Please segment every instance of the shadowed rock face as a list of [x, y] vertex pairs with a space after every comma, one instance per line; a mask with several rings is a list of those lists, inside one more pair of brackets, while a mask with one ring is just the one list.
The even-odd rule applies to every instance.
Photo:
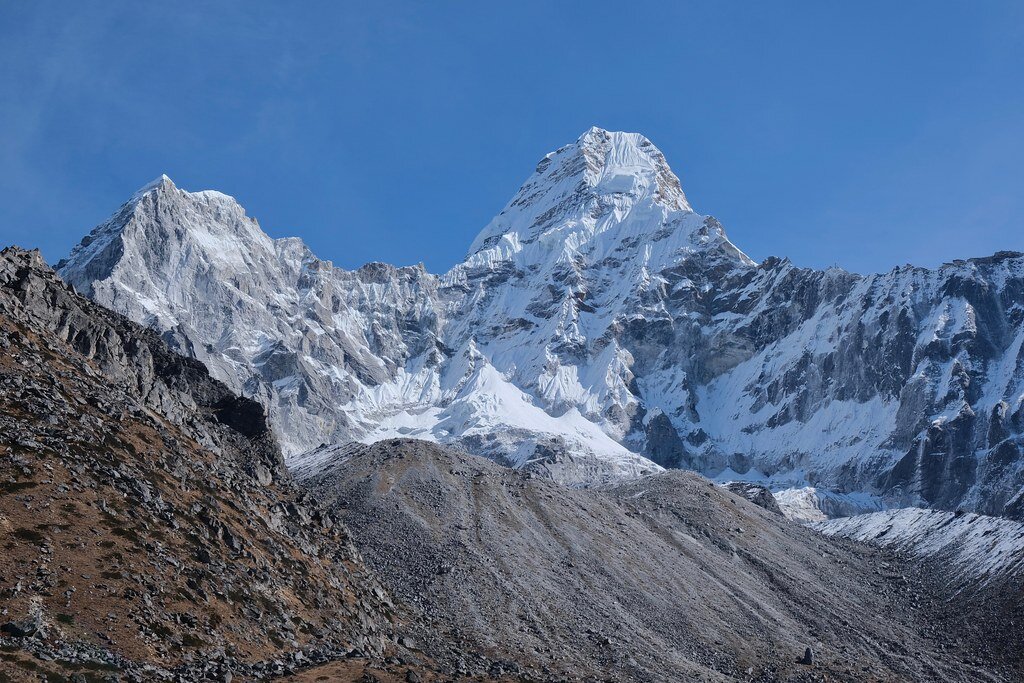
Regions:
[[410, 436], [450, 443], [519, 467], [544, 459], [546, 474], [574, 484], [590, 484], [668, 467], [693, 469], [714, 477], [727, 470], [762, 473], [774, 489], [813, 486], [825, 493], [865, 492], [884, 504], [963, 508], [991, 514], [1018, 514], [1024, 486], [1024, 255], [1007, 252], [930, 269], [903, 267], [875, 275], [805, 269], [775, 257], [756, 264], [731, 244], [718, 220], [694, 212], [662, 154], [643, 136], [591, 129], [574, 142], [546, 156], [512, 199], [474, 241], [465, 260], [442, 276], [375, 263], [347, 272], [317, 258], [297, 239], [271, 240], [232, 198], [215, 192], [183, 192], [165, 179], [143, 190], [82, 242], [59, 268], [63, 278], [102, 304], [157, 329], [180, 351], [203, 360], [229, 386], [263, 402], [289, 457], [320, 444]]
[[729, 491], [744, 498], [758, 506], [777, 514], [782, 515], [783, 511], [769, 489], [760, 485], [741, 482], [728, 482], [724, 487]]
[[[172, 352], [155, 333], [87, 300], [71, 291], [42, 260], [39, 253], [10, 248], [4, 250], [0, 262], [0, 285], [3, 289], [3, 313], [12, 320], [66, 344], [74, 354], [95, 365], [109, 381], [118, 383], [136, 399], [178, 424], [193, 421], [192, 427], [204, 441], [220, 446], [219, 439], [244, 440], [244, 447], [235, 443], [235, 456], [244, 459], [248, 468], [263, 467], [279, 477], [288, 477], [274, 436], [267, 425], [264, 408], [257, 401], [235, 395], [221, 382], [212, 379], [202, 362]], [[211, 430], [197, 415], [232, 428], [226, 431]]]
[[[343, 517], [369, 566], [379, 573], [406, 619], [403, 634], [446, 665], [469, 672], [574, 680], [590, 677], [643, 681], [714, 680], [804, 680], [823, 675], [840, 680], [1013, 680], [1021, 671], [1009, 647], [988, 651], [970, 618], [935, 632], [930, 622], [932, 611], [962, 604], [963, 595], [942, 589], [942, 575], [921, 574], [912, 563], [881, 550], [820, 536], [688, 472], [668, 472], [596, 489], [576, 490], [437, 445], [408, 440], [335, 448], [326, 466], [299, 471], [299, 483]], [[814, 670], [796, 663], [809, 646], [814, 650]], [[1009, 612], [1021, 605], [1018, 594], [1003, 604]], [[1008, 600], [995, 591], [978, 603]], [[986, 663], [980, 668], [962, 662], [975, 656]]]
[[[38, 253], [10, 248], [0, 253], [0, 531], [0, 601], [5, 611], [2, 621], [29, 626], [7, 631], [0, 671], [23, 666], [60, 680], [75, 674], [89, 677], [120, 671], [135, 680], [197, 680], [233, 672], [241, 678], [261, 679], [289, 665], [357, 652], [381, 654], [390, 631], [391, 605], [349, 542], [345, 527], [294, 486], [259, 402], [234, 395], [196, 360], [172, 354], [156, 334], [76, 294], [43, 263]], [[13, 655], [12, 644], [26, 650]]]

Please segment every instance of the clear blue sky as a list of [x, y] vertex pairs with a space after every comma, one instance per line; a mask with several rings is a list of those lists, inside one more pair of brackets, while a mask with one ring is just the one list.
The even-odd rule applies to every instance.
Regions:
[[0, 242], [40, 247], [53, 262], [142, 185], [164, 171], [186, 190], [214, 188], [236, 196], [272, 236], [300, 235], [321, 256], [347, 268], [376, 259], [443, 271], [459, 260], [477, 232], [501, 209], [543, 154], [573, 140], [590, 125], [645, 133], [664, 151], [696, 210], [719, 217], [735, 243], [754, 257], [785, 254], [801, 265], [880, 271], [907, 262], [925, 265], [1024, 246], [1024, 3], [1016, 2], [514, 2], [212, 2], [76, 2], [3, 2], [0, 6]]

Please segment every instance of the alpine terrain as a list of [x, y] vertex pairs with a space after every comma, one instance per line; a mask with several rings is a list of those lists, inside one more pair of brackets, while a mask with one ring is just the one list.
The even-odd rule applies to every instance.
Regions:
[[[297, 681], [644, 681], [1016, 681], [1024, 669], [1021, 582], [1024, 524], [949, 513], [948, 534], [917, 517], [901, 522], [896, 516], [819, 531], [788, 521], [755, 485], [737, 488], [743, 497], [692, 472], [669, 471], [584, 489], [566, 487], [528, 469], [514, 469], [441, 445], [406, 439], [337, 446], [289, 471], [258, 402], [234, 394], [196, 361], [173, 353], [156, 334], [78, 295], [33, 253], [10, 247], [0, 253], [0, 576], [0, 681]], [[861, 534], [901, 541], [869, 545], [843, 538]], [[966, 537], [965, 551], [929, 555], [928, 547], [948, 549]], [[995, 542], [999, 558], [979, 563], [979, 552]]]
[[464, 260], [444, 275], [374, 262], [349, 272], [317, 258], [298, 238], [270, 239], [234, 199], [215, 191], [186, 192], [163, 176], [137, 193], [57, 266], [62, 278], [97, 302], [157, 330], [175, 350], [200, 360], [227, 386], [264, 404], [290, 463], [329, 462], [330, 445], [403, 436], [436, 441], [574, 485], [594, 485], [670, 468], [690, 469], [720, 479], [765, 483], [794, 514], [812, 519], [890, 507], [916, 506], [1024, 517], [1024, 354], [1024, 254], [1006, 252], [947, 264], [935, 270], [905, 266], [880, 275], [808, 269], [774, 257], [757, 264], [730, 242], [718, 220], [694, 211], [662, 153], [644, 136], [591, 128], [575, 142], [545, 156], [516, 194], [474, 241]]

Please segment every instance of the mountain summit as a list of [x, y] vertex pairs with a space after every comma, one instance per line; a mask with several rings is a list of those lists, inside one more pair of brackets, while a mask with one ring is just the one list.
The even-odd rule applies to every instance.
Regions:
[[501, 212], [478, 236], [470, 248], [471, 255], [502, 237], [514, 234], [519, 242], [540, 238], [560, 221], [570, 220], [593, 231], [601, 227], [596, 219], [612, 211], [628, 212], [635, 206], [651, 211], [692, 213], [678, 180], [669, 167], [663, 155], [649, 140], [636, 133], [609, 132], [595, 127], [586, 132], [575, 142], [545, 156], [517, 193]]
[[291, 463], [308, 466], [332, 458], [333, 448], [304, 452], [321, 444], [404, 436], [457, 444], [472, 452], [579, 485], [675, 467], [767, 483], [813, 517], [902, 503], [1010, 514], [1024, 509], [1024, 256], [1004, 253], [929, 270], [906, 267], [879, 276], [801, 269], [779, 258], [756, 264], [731, 243], [717, 219], [695, 213], [661, 152], [643, 136], [592, 128], [575, 142], [545, 156], [513, 198], [474, 241], [465, 260], [443, 275], [375, 263], [349, 272], [317, 258], [297, 239], [272, 240], [231, 197], [215, 192], [184, 192], [165, 179], [135, 196], [60, 263], [60, 275], [101, 303], [159, 330], [176, 349], [205, 361], [215, 376], [266, 405]]

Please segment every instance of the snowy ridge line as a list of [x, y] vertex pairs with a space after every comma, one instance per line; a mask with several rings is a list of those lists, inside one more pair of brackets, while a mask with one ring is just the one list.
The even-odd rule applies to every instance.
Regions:
[[980, 579], [985, 582], [1005, 577], [1016, 577], [1024, 574], [1024, 523], [965, 512], [950, 512], [917, 508], [902, 508], [812, 523], [808, 525], [828, 536], [839, 536], [910, 552], [918, 556], [949, 561], [952, 566], [960, 570], [953, 573], [958, 578]]
[[217, 378], [264, 405], [288, 459], [325, 444], [404, 437], [435, 441], [582, 486], [673, 468], [693, 469], [714, 479], [763, 477], [795, 516], [805, 519], [911, 506], [1024, 517], [1024, 433], [1024, 254], [1004, 252], [927, 269], [908, 266], [873, 275], [803, 268], [774, 257], [757, 264], [731, 243], [718, 220], [694, 211], [662, 153], [643, 135], [594, 129], [544, 157], [503, 210], [480, 232], [464, 260], [442, 275], [375, 262], [347, 271], [317, 257], [297, 238], [271, 239], [234, 199], [215, 191], [186, 192], [163, 176], [147, 186], [87, 237], [58, 268], [60, 276], [99, 303], [159, 331], [176, 350], [203, 361]]

